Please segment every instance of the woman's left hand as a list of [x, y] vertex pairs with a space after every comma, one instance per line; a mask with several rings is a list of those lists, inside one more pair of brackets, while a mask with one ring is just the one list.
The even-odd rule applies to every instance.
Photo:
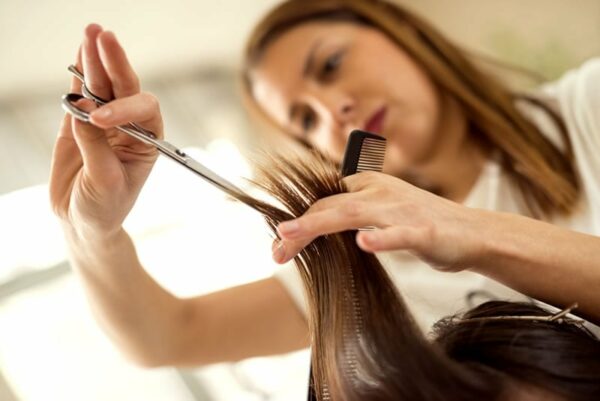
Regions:
[[477, 209], [471, 209], [428, 192], [390, 175], [373, 172], [363, 172], [342, 179], [349, 192], [321, 199], [312, 205], [302, 217], [279, 224], [277, 229], [282, 240], [273, 244], [273, 257], [276, 262], [283, 263], [290, 260], [315, 238], [322, 235], [365, 227], [374, 226], [374, 230], [357, 232], [356, 239], [358, 246], [366, 252], [375, 252], [397, 250], [408, 250], [437, 269], [447, 271], [457, 271], [470, 267], [483, 255], [486, 224], [486, 213]]

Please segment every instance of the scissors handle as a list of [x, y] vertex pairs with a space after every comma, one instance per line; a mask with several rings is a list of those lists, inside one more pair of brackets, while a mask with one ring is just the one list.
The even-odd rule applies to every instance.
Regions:
[[[96, 95], [89, 90], [85, 82], [85, 78], [83, 74], [73, 65], [69, 65], [68, 70], [70, 72], [81, 81], [82, 85], [81, 89], [82, 91], [83, 97], [92, 100], [99, 106], [105, 105], [110, 102], [110, 100], [106, 100]], [[156, 138], [156, 135], [150, 131], [147, 130], [135, 123], [131, 122], [127, 124], [127, 125], [141, 132], [150, 137]]]
[[[243, 194], [241, 190], [231, 183], [186, 154], [181, 150], [172, 144], [164, 140], [158, 139], [155, 134], [132, 122], [116, 127], [115, 128], [143, 142], [156, 148], [160, 153], [192, 171], [230, 195]], [[85, 80], [83, 75], [75, 66], [71, 65], [67, 69], [80, 80], [82, 81], [82, 94], [72, 93], [66, 94], [62, 96], [62, 105], [63, 109], [77, 119], [86, 123], [90, 123], [90, 114], [84, 110], [76, 106], [75, 103], [84, 98], [90, 99], [100, 106], [110, 102], [97, 96], [90, 91], [85, 84]]]

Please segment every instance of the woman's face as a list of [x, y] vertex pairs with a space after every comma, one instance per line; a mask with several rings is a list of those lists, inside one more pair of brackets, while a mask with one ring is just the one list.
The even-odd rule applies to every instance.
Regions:
[[251, 73], [253, 95], [261, 107], [291, 135], [302, 138], [337, 161], [341, 161], [348, 136], [353, 129], [361, 129], [380, 134], [388, 140], [384, 171], [393, 174], [401, 174], [406, 168], [423, 162], [433, 153], [440, 122], [440, 98], [437, 90], [427, 75], [401, 48], [386, 35], [374, 28], [349, 22], [326, 22], [316, 21], [301, 24], [287, 31], [267, 46], [262, 57]]

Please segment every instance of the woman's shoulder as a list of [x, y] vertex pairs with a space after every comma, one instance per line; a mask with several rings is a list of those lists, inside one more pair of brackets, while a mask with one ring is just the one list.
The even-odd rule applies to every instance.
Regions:
[[565, 220], [565, 226], [576, 227], [581, 231], [596, 235], [600, 235], [600, 226], [597, 222], [600, 211], [597, 201], [600, 197], [600, 58], [593, 58], [574, 69], [568, 71], [556, 81], [543, 86], [540, 90], [551, 98], [564, 122], [573, 153], [575, 166], [581, 181], [582, 199], [580, 213]]
[[[593, 95], [594, 91], [591, 89], [596, 89], [600, 88], [600, 57], [595, 57], [585, 61], [580, 65], [574, 68], [568, 70], [560, 77], [556, 80], [541, 86], [540, 90], [548, 95], [559, 98], [569, 93], [576, 91], [578, 95], [583, 96]], [[595, 90], [596, 96], [589, 100], [600, 101], [600, 97]]]
[[[593, 181], [600, 181], [600, 159], [598, 155], [600, 150], [600, 57], [588, 60], [579, 66], [565, 72], [559, 79], [545, 84], [535, 89], [530, 95], [542, 101], [560, 116], [566, 128], [567, 134], [575, 159], [577, 169]], [[565, 150], [564, 138], [559, 127], [545, 110], [526, 101], [518, 100], [516, 105], [522, 113], [536, 125], [546, 137], [562, 150]], [[592, 186], [599, 189], [598, 183], [594, 182]]]
[[542, 86], [539, 91], [554, 101], [566, 125], [571, 140], [596, 150], [600, 150], [600, 56], [588, 60], [579, 66], [566, 72], [557, 80]]

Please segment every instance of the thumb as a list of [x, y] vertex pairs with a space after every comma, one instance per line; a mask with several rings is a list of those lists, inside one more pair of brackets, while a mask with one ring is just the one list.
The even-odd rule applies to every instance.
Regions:
[[302, 251], [307, 245], [311, 243], [314, 238], [308, 238], [310, 239], [288, 240], [275, 240], [272, 245], [272, 255], [273, 259], [276, 263], [281, 264], [285, 263], [292, 259]]
[[[112, 173], [120, 173], [121, 167], [120, 162], [109, 143], [105, 131], [91, 124], [85, 123], [72, 117], [72, 127], [73, 135], [82, 156], [84, 172], [92, 178], [100, 179], [112, 176]], [[95, 104], [91, 101], [87, 99], [81, 99], [75, 105], [85, 111], [90, 112], [96, 108]]]

